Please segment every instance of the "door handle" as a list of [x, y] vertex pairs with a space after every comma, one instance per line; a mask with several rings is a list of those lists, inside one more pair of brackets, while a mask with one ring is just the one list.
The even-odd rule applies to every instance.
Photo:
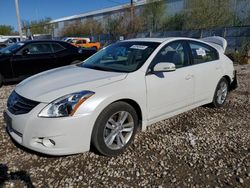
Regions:
[[189, 80], [194, 76], [192, 75], [188, 75], [184, 78], [187, 80]]

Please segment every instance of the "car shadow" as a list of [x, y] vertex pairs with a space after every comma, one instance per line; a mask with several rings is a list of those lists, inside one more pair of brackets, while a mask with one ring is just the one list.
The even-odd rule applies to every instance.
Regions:
[[29, 175], [26, 171], [22, 171], [21, 169], [21, 171], [13, 172], [8, 172], [9, 170], [8, 166], [5, 164], [0, 164], [0, 187], [3, 187], [5, 183], [13, 180], [17, 180], [21, 181], [29, 188], [33, 188], [34, 186]]

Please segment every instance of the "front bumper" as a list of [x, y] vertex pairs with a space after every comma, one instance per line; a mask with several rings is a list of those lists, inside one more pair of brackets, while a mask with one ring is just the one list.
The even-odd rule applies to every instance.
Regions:
[[11, 114], [7, 109], [5, 115], [5, 120], [7, 127], [6, 127], [9, 134], [17, 143], [29, 149], [33, 150], [37, 152], [46, 154], [51, 155], [65, 155], [79, 153], [89, 151], [91, 139], [91, 135], [92, 129], [94, 123], [91, 123], [91, 114], [85, 114], [73, 117], [55, 118], [41, 118], [37, 116], [40, 110], [44, 108], [46, 104], [41, 103], [31, 111], [29, 113], [20, 115], [15, 115]]

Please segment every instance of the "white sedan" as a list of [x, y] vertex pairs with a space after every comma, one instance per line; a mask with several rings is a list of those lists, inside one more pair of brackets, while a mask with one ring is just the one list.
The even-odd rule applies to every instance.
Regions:
[[38, 152], [53, 155], [62, 155], [78, 153], [89, 151], [91, 145], [104, 155], [111, 156], [120, 154], [129, 146], [138, 130], [145, 130], [147, 126], [156, 122], [209, 103], [216, 107], [224, 106], [229, 91], [237, 87], [236, 74], [231, 60], [224, 54], [227, 44], [226, 40], [220, 37], [211, 37], [199, 40], [188, 38], [148, 38], [127, 40], [113, 44], [103, 49], [82, 63], [55, 69], [38, 74], [27, 79], [17, 85], [8, 100], [5, 116], [8, 132], [14, 140], [25, 147]]

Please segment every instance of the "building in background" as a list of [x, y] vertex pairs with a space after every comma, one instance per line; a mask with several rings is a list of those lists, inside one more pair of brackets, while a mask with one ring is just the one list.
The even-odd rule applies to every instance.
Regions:
[[[52, 36], [56, 38], [61, 36], [61, 32], [63, 28], [75, 22], [83, 22], [88, 19], [93, 19], [100, 22], [101, 24], [105, 23], [105, 19], [109, 17], [115, 17], [128, 10], [131, 6], [130, 2], [126, 4], [121, 5], [94, 11], [88, 12], [82, 14], [65, 17], [57, 19], [50, 21], [49, 27], [51, 28]], [[186, 9], [188, 0], [164, 0], [166, 4], [166, 13], [170, 16], [180, 12]], [[244, 17], [250, 13], [246, 12], [246, 10], [249, 10], [250, 6], [249, 0], [232, 0], [232, 5], [234, 8], [235, 13], [236, 11], [237, 16]], [[146, 0], [134, 0], [133, 5], [135, 12], [140, 10], [146, 3]]]
[[[83, 22], [87, 19], [93, 19], [100, 22], [102, 24], [105, 19], [105, 18], [118, 16], [119, 15], [130, 8], [131, 4], [127, 3], [128, 4], [125, 4], [108, 8], [106, 8], [99, 10], [88, 12], [82, 14], [65, 17], [57, 19], [51, 21], [50, 24], [52, 27], [52, 33], [53, 37], [60, 37], [62, 29], [66, 27], [74, 22]], [[173, 15], [185, 9], [185, 4], [186, 0], [165, 0], [167, 5], [167, 9], [166, 11], [168, 15]], [[140, 10], [146, 3], [146, 0], [134, 0], [133, 2], [133, 6], [135, 10], [135, 12]]]

